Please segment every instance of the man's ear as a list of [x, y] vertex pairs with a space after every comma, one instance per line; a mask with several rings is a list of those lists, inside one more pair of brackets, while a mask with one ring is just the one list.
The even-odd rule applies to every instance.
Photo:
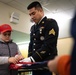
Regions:
[[43, 9], [39, 8], [40, 12], [43, 12]]
[[38, 11], [42, 12], [44, 10], [41, 8], [37, 8]]

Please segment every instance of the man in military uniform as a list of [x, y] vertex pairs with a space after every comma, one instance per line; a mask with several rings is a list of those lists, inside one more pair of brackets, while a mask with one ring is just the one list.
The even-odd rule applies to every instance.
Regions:
[[[54, 19], [46, 19], [48, 18], [44, 16], [44, 12], [42, 7], [40, 3], [36, 1], [34, 2], [32, 2], [27, 8], [29, 12], [29, 14], [31, 18], [32, 21], [36, 23], [31, 27], [30, 39], [29, 48], [29, 54], [28, 55], [29, 57], [24, 59], [25, 62], [38, 62], [47, 61], [51, 59], [52, 60], [57, 54], [57, 46], [58, 32], [59, 31], [57, 23]], [[38, 71], [33, 71], [33, 75], [43, 75], [41, 74], [48, 75], [52, 75], [51, 71], [50, 73], [49, 70], [40, 70], [42, 71], [36, 70]]]

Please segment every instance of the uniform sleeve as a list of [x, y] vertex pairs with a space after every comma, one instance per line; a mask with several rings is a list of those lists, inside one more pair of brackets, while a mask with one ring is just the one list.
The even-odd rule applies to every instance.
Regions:
[[[33, 44], [31, 37], [30, 39], [30, 41], [28, 49], [28, 54], [29, 52], [28, 57], [32, 55], [32, 42]], [[34, 28], [34, 25], [33, 25], [30, 30], [30, 32], [31, 32]], [[32, 33], [30, 33], [30, 38], [31, 36], [31, 34]]]
[[32, 55], [32, 42], [29, 43], [28, 54], [29, 52], [28, 57]]
[[[44, 38], [45, 36], [44, 42], [40, 49], [36, 50], [36, 51], [32, 56], [35, 60], [36, 61], [41, 61], [42, 59], [42, 61], [47, 58], [50, 57], [52, 57], [49, 59], [52, 59], [56, 56], [57, 52], [57, 48], [56, 47], [57, 43], [58, 33], [59, 29], [58, 31], [58, 26], [56, 21], [51, 19], [52, 20], [49, 20], [46, 24], [45, 30], [45, 34]], [[54, 56], [54, 54], [55, 54], [55, 55]]]
[[70, 75], [70, 58], [71, 60], [70, 56], [66, 55], [65, 56], [61, 56], [61, 57], [58, 62], [57, 67], [57, 68], [59, 75]]

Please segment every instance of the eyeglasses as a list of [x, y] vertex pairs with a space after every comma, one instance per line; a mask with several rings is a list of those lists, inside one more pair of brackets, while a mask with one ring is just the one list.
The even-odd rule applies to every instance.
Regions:
[[12, 33], [7, 34], [5, 33], [2, 35], [6, 36], [10, 36], [11, 34]]

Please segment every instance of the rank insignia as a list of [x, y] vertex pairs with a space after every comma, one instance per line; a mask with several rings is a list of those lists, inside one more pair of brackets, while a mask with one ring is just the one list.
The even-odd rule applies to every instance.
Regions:
[[39, 53], [44, 54], [46, 53], [46, 51], [42, 51]]
[[55, 35], [55, 33], [54, 29], [52, 29], [49, 31], [49, 35], [51, 35], [51, 34]]

